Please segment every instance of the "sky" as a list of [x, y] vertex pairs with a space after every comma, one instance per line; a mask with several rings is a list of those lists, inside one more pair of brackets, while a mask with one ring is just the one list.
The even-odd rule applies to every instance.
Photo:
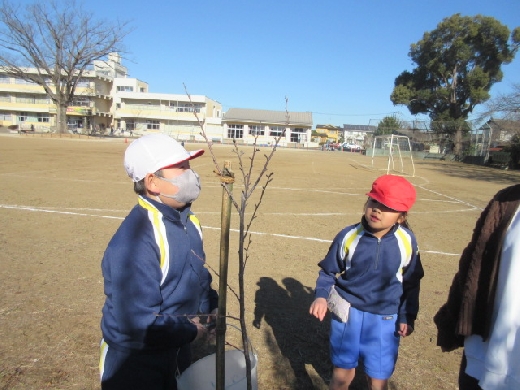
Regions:
[[[412, 116], [405, 106], [394, 106], [389, 97], [393, 89], [395, 78], [403, 71], [415, 68], [408, 55], [411, 44], [420, 40], [425, 32], [433, 30], [441, 20], [456, 13], [466, 16], [484, 15], [493, 17], [512, 29], [520, 25], [520, 0], [262, 0], [258, 1], [240, 0], [147, 0], [89, 0], [83, 5], [101, 19], [130, 21], [134, 29], [124, 40], [125, 50], [123, 64], [128, 68], [130, 76], [149, 83], [149, 92], [185, 94], [184, 84], [190, 94], [204, 95], [221, 103], [225, 113], [229, 108], [246, 108], [283, 111], [312, 112], [314, 125], [375, 124], [384, 117], [395, 115], [401, 120], [425, 119]], [[520, 52], [511, 64], [503, 66], [504, 79], [491, 88], [491, 96], [511, 92], [513, 83], [520, 83]], [[478, 107], [470, 118], [478, 116]], [[24, 4], [32, 0], [17, 0]]]

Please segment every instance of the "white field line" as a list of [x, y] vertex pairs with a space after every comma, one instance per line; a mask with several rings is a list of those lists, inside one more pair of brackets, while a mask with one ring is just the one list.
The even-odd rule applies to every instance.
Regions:
[[474, 210], [484, 211], [483, 210], [483, 209], [462, 200], [446, 195], [434, 190], [428, 189], [422, 186], [416, 186], [419, 188], [437, 195], [441, 196], [457, 203], [463, 204], [468, 206]]
[[33, 212], [52, 213], [70, 215], [78, 216], [93, 217], [105, 218], [110, 219], [116, 219], [121, 220], [125, 218], [105, 215], [90, 214], [73, 212], [57, 210], [47, 209], [27, 206], [9, 205], [0, 204], [0, 208], [9, 209], [14, 209]]
[[318, 189], [298, 188], [275, 187], [268, 187], [267, 190], [271, 189], [272, 190], [293, 191], [301, 191], [310, 192], [325, 193], [342, 195], [349, 196], [358, 196], [362, 194], [354, 193], [347, 193], [343, 191], [322, 190]]
[[[125, 217], [120, 217], [108, 215], [91, 214], [85, 212], [117, 212], [125, 213], [129, 210], [92, 209], [94, 208], [41, 208], [28, 206], [14, 205], [6, 205], [0, 204], [0, 208], [35, 212], [52, 213], [85, 217], [93, 217], [109, 219], [123, 220]], [[424, 177], [415, 176], [416, 179], [421, 179], [424, 181], [423, 185], [415, 185], [416, 187], [445, 198], [445, 200], [431, 199], [421, 199], [421, 201], [441, 202], [446, 203], [463, 204], [470, 207], [462, 209], [442, 211], [445, 213], [450, 213], [479, 210], [481, 209], [469, 203], [453, 197], [425, 188], [424, 185], [430, 182]], [[352, 196], [364, 196], [364, 189], [354, 188], [363, 192], [359, 193], [349, 193], [338, 191], [302, 188], [272, 187], [267, 188], [272, 190], [293, 191], [300, 191], [324, 193]], [[296, 239], [327, 243], [331, 243], [331, 239], [322, 239], [314, 237], [295, 236], [282, 234], [259, 232], [250, 231], [251, 235], [262, 235], [292, 239]], [[328, 216], [356, 215], [360, 213], [262, 213], [266, 215]], [[450, 253], [438, 251], [421, 251], [425, 253], [439, 254], [450, 256], [460, 256], [460, 254]], [[218, 214], [221, 212], [215, 212], [209, 211], [205, 212], [197, 211], [197, 214]], [[73, 179], [73, 181], [84, 182], [94, 182], [94, 180], [80, 179]], [[220, 227], [202, 226], [206, 229], [213, 230], [220, 230]], [[24, 175], [9, 173], [2, 173], [7, 176], [14, 175], [22, 178]], [[413, 212], [417, 214], [423, 214], [434, 213], [426, 211], [427, 212]], [[207, 185], [204, 187], [220, 187], [220, 185]], [[66, 180], [64, 179], [55, 177], [49, 179], [60, 180]], [[66, 211], [63, 210], [80, 210], [84, 212]], [[238, 233], [238, 229], [230, 229], [230, 231]], [[127, 184], [127, 181], [122, 181], [117, 184]], [[26, 177], [31, 177], [34, 179], [33, 175]], [[314, 163], [312, 168], [314, 171]], [[56, 171], [51, 172], [56, 173]]]
[[[18, 205], [10, 205], [0, 204], [0, 209], [12, 209], [24, 211], [34, 212], [51, 213], [76, 216], [123, 220], [124, 217], [83, 213], [46, 208], [33, 207]], [[312, 241], [326, 243], [330, 243], [331, 239], [322, 239], [314, 237], [309, 237], [270, 233], [249, 231], [249, 233], [253, 235], [257, 235], [270, 236], [291, 239], [295, 239]], [[459, 256], [460, 254], [449, 253], [436, 251], [421, 251], [427, 253], [441, 254], [449, 256]], [[220, 227], [215, 227], [203, 225], [203, 229], [216, 230], [220, 230]], [[118, 212], [123, 210], [110, 210], [88, 209], [82, 209], [80, 210], [101, 211], [114, 211]], [[229, 230], [236, 233], [240, 232], [236, 229], [231, 229]]]
[[[319, 217], [336, 216], [342, 216], [361, 215], [362, 211], [357, 212], [348, 212], [350, 213], [342, 212], [314, 213], [305, 213], [283, 212], [261, 213], [261, 215], [291, 216], [315, 216]], [[413, 211], [412, 209], [411, 215], [420, 214], [429, 214], [450, 213], [454, 213], [475, 211], [475, 208], [464, 208], [462, 209], [447, 210], [442, 212], [436, 211]], [[197, 211], [196, 214], [201, 214], [214, 213], [210, 212]]]

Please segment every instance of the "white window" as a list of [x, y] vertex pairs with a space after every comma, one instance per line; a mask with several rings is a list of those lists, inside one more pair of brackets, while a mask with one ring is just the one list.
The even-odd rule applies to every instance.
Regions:
[[30, 95], [26, 94], [28, 95], [20, 95], [16, 96], [16, 103], [33, 104], [49, 104], [50, 100], [47, 96], [43, 95]]
[[75, 96], [71, 105], [73, 106], [86, 107], [90, 107], [91, 102], [89, 97], [83, 96]]
[[293, 129], [292, 129], [290, 137], [290, 142], [295, 142], [297, 143], [304, 142], [304, 138], [306, 138], [302, 135], [306, 134], [305, 130], [302, 128], [295, 128]]
[[284, 133], [285, 129], [285, 127], [279, 126], [270, 126], [270, 136], [272, 136], [276, 137], [280, 136]]
[[15, 78], [15, 83], [18, 84], [32, 85], [36, 85], [37, 84], [30, 80], [26, 80], [21, 78]]
[[27, 112], [21, 112], [18, 117], [18, 121], [21, 122], [25, 122], [27, 120], [27, 116], [28, 116]]
[[38, 104], [50, 104], [51, 102], [50, 98], [47, 96], [42, 96], [40, 95], [35, 97], [35, 103]]
[[202, 106], [190, 103], [179, 103], [177, 108], [176, 111], [179, 112], [194, 112], [199, 113]]
[[265, 126], [261, 125], [250, 125], [249, 127], [250, 131], [250, 134], [254, 136], [263, 136], [265, 131]]
[[239, 139], [243, 138], [243, 125], [235, 125], [231, 124], [229, 125], [228, 126], [228, 138]]
[[150, 130], [159, 130], [160, 128], [160, 122], [155, 120], [147, 120], [147, 129]]
[[132, 120], [127, 120], [126, 123], [126, 129], [129, 131], [134, 131], [136, 126], [135, 127], [135, 122]]
[[47, 123], [51, 120], [50, 119], [49, 113], [38, 113], [38, 122], [42, 122]]
[[88, 87], [90, 84], [89, 80], [85, 78], [80, 78], [77, 83], [77, 87]]
[[11, 117], [12, 118], [10, 113], [6, 112], [0, 112], [0, 120], [5, 121], [11, 121]]
[[117, 91], [120, 92], [133, 92], [134, 90], [133, 86], [117, 86]]
[[18, 95], [20, 96], [16, 96], [16, 102], [19, 103], [30, 104], [34, 104], [35, 102], [34, 96], [30, 95]]

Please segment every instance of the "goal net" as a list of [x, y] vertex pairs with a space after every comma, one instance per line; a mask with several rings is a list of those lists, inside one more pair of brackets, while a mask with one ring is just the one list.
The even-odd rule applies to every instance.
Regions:
[[412, 148], [409, 138], [401, 135], [388, 134], [384, 135], [375, 136], [373, 140], [372, 155], [372, 167], [377, 169], [386, 170], [386, 174], [397, 173], [411, 176], [415, 176], [415, 168], [412, 155]]

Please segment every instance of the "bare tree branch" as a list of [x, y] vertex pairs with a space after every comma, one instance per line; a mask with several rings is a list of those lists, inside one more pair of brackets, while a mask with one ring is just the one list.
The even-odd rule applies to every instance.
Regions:
[[[238, 213], [239, 219], [238, 268], [238, 293], [233, 292], [237, 298], [239, 303], [239, 314], [240, 326], [242, 333], [242, 344], [246, 363], [247, 385], [248, 390], [252, 389], [251, 366], [251, 358], [249, 354], [250, 346], [245, 315], [246, 311], [245, 306], [246, 301], [245, 294], [245, 269], [249, 258], [249, 250], [252, 243], [250, 231], [253, 221], [257, 218], [257, 214], [265, 194], [267, 187], [273, 179], [273, 173], [268, 173], [269, 164], [277, 148], [281, 139], [285, 134], [285, 130], [275, 138], [269, 154], [264, 155], [265, 161], [256, 177], [253, 180], [254, 172], [253, 168], [257, 158], [257, 137], [254, 138], [251, 155], [249, 158], [249, 166], [246, 166], [246, 162], [244, 159], [245, 153], [240, 149], [236, 139], [233, 139], [233, 152], [237, 155], [238, 161], [238, 168], [241, 174], [243, 187], [241, 191], [240, 203], [235, 199], [233, 194], [225, 185], [221, 183]], [[207, 137], [204, 127], [204, 123], [199, 117], [195, 109], [194, 114], [201, 130], [201, 135], [207, 144], [215, 166], [215, 171], [222, 177], [224, 174], [217, 161], [213, 149], [213, 144]], [[261, 181], [264, 180], [258, 202], [255, 204], [253, 212], [246, 225], [246, 210], [248, 205], [248, 201]], [[287, 97], [285, 98], [286, 108], [286, 128], [290, 123], [290, 117], [287, 109], [288, 101]], [[185, 85], [184, 84], [185, 91], [193, 107], [194, 105]], [[220, 389], [224, 385], [218, 381], [216, 389]]]
[[485, 111], [481, 114], [480, 118], [492, 117], [496, 118], [498, 117], [505, 120], [520, 121], [520, 83], [514, 83], [512, 92], [505, 94], [500, 94], [487, 102]]
[[77, 85], [93, 61], [102, 59], [112, 52], [124, 53], [123, 40], [131, 31], [129, 22], [112, 22], [96, 19], [92, 12], [86, 11], [81, 4], [73, 0], [61, 2], [56, 0], [38, 2], [24, 7], [14, 5], [8, 0], [3, 0], [0, 10], [0, 71], [8, 75], [40, 85], [56, 106], [58, 114], [58, 122], [62, 125], [59, 131], [64, 132], [66, 123], [66, 109], [73, 101]]

